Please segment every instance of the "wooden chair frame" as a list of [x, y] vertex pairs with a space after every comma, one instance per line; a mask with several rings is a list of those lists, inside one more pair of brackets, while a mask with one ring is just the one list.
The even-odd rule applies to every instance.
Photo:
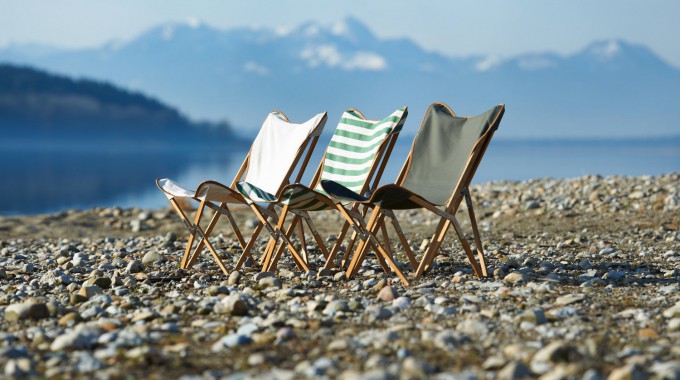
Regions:
[[[371, 237], [371, 245], [377, 249], [381, 246], [373, 240], [374, 236], [369, 235], [351, 221], [359, 214], [362, 221], [370, 206], [354, 203], [349, 210], [339, 206], [329, 198], [320, 197], [316, 199], [326, 204], [331, 209], [338, 209], [346, 220], [331, 250], [327, 249], [307, 210], [290, 210], [286, 204], [282, 206], [283, 211], [276, 228], [283, 232], [285, 225], [285, 218], [287, 213], [293, 214], [293, 218], [285, 231], [285, 235], [289, 240], [297, 227], [298, 235], [303, 253], [302, 255], [289, 244], [282, 244], [277, 247], [276, 239], [272, 238], [262, 258], [262, 271], [274, 271], [286, 246], [294, 258], [301, 257], [308, 263], [306, 244], [303, 221], [311, 233], [325, 260], [324, 269], [334, 268], [336, 258], [351, 226], [354, 230], [348, 241], [347, 253], [355, 243], [358, 236], [361, 240]], [[401, 131], [391, 133], [381, 144], [372, 162], [371, 167], [361, 190], [361, 194], [370, 194], [377, 188], [400, 132]], [[308, 188], [315, 189], [319, 184], [325, 167], [325, 159], [322, 160]], [[407, 108], [398, 124], [403, 124], [407, 115]], [[354, 108], [348, 109], [357, 112], [362, 118], [367, 119], [360, 111]], [[347, 261], [343, 259], [343, 265]]]
[[[199, 204], [192, 222], [174, 198], [169, 198], [171, 205], [187, 228], [190, 234], [180, 265], [182, 269], [190, 268], [196, 261], [200, 253], [206, 246], [224, 274], [228, 276], [229, 272], [209, 239], [221, 215], [225, 215], [232, 230], [242, 248], [242, 252], [234, 270], [240, 269], [247, 259], [253, 256], [251, 252], [262, 229], [266, 228], [272, 236], [283, 237], [287, 244], [292, 247], [292, 243], [275, 228], [271, 224], [268, 220], [270, 216], [276, 223], [279, 217], [274, 210], [276, 204], [270, 204], [266, 207], [250, 202], [236, 190], [236, 184], [245, 179], [247, 174], [252, 150], [252, 145], [229, 188], [232, 191], [229, 202], [214, 203], [198, 197], [193, 197]], [[290, 183], [290, 179], [301, 158], [303, 159], [293, 183], [298, 183], [302, 178], [319, 138], [319, 134], [308, 136], [298, 150], [291, 166], [286, 174], [286, 178], [277, 191], [277, 196], [285, 186]], [[258, 223], [249, 240], [246, 242], [227, 204], [234, 204], [247, 206], [257, 215]], [[200, 226], [206, 207], [212, 209], [214, 213], [205, 229]], [[309, 270], [305, 261], [294, 255], [295, 260], [301, 270]], [[213, 181], [205, 181], [198, 185], [197, 189], [206, 184], [221, 185]], [[276, 110], [271, 113], [278, 113], [289, 123], [288, 117], [281, 111]], [[328, 115], [324, 115], [317, 125], [325, 123]], [[157, 186], [164, 191], [160, 184], [156, 179]], [[198, 241], [194, 249], [193, 246], [198, 236]], [[285, 209], [280, 216], [285, 217]]]

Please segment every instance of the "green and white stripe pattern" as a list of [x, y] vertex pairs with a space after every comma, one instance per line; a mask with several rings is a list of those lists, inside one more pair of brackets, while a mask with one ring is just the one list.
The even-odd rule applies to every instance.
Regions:
[[246, 201], [249, 205], [254, 202], [275, 202], [277, 197], [263, 190], [258, 187], [247, 182], [243, 181], [244, 182], [238, 182], [236, 185], [237, 190], [242, 194], [246, 196]]
[[[382, 144], [390, 134], [399, 133], [403, 125], [402, 118], [406, 109], [404, 107], [394, 112], [384, 119], [377, 121], [364, 119], [359, 112], [352, 110], [345, 111], [326, 151], [321, 179], [334, 181], [358, 193], [363, 189], [377, 152]], [[327, 197], [319, 183], [314, 190], [301, 186], [297, 186], [284, 191], [281, 197], [281, 203], [286, 204], [292, 209], [297, 210], [314, 211], [328, 209], [327, 204], [319, 201], [317, 197]]]

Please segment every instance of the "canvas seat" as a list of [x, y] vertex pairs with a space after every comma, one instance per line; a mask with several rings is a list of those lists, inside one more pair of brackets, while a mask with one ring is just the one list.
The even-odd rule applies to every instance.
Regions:
[[[321, 185], [327, 193], [336, 199], [370, 205], [373, 209], [369, 220], [365, 224], [369, 234], [374, 234], [385, 229], [385, 218], [396, 220], [393, 210], [423, 208], [441, 217], [439, 223], [415, 271], [415, 279], [419, 279], [424, 271], [429, 267], [437, 254], [449, 227], [453, 226], [459, 240], [476, 275], [488, 276], [486, 263], [469, 190], [469, 185], [485, 151], [505, 111], [505, 106], [501, 104], [476, 117], [457, 117], [449, 107], [442, 103], [434, 103], [427, 110], [420, 129], [415, 138], [411, 150], [395, 184], [381, 186], [369, 197], [362, 196], [333, 181], [322, 181]], [[455, 216], [463, 199], [465, 199], [472, 227], [479, 263], [475, 258]], [[369, 247], [360, 242], [345, 272], [348, 278], [356, 274], [365, 258]], [[401, 240], [410, 257], [411, 253], [407, 242]], [[381, 250], [384, 259], [389, 260], [384, 256], [388, 248]], [[403, 231], [396, 231], [401, 239]], [[403, 276], [397, 268], [397, 275]], [[399, 230], [398, 224], [392, 224]]]
[[[333, 267], [338, 252], [353, 223], [345, 222], [330, 253], [310, 217], [309, 212], [328, 210], [337, 210], [336, 201], [328, 197], [320, 184], [322, 180], [333, 180], [360, 194], [368, 194], [377, 187], [392, 149], [402, 128], [408, 113], [407, 108], [403, 107], [382, 120], [368, 120], [357, 109], [350, 109], [344, 112], [310, 186], [299, 184], [289, 184], [282, 189], [281, 194], [275, 202], [282, 207], [284, 213], [289, 212], [293, 214], [293, 218], [286, 227], [284, 217], [279, 218], [278, 229], [285, 232], [285, 236], [290, 238], [297, 227], [302, 247], [307, 247], [303, 222], [310, 231], [325, 259], [325, 268]], [[285, 248], [288, 247], [294, 258], [301, 257], [307, 261], [306, 249], [301, 254], [288, 244], [277, 246], [277, 241], [270, 241], [263, 260], [263, 271], [273, 271]], [[365, 212], [358, 206], [343, 210], [343, 217], [350, 218], [355, 215], [365, 216]], [[349, 250], [357, 237], [364, 238], [365, 234], [359, 226], [349, 241]]]
[[[277, 218], [277, 214], [273, 211], [274, 203], [263, 208], [253, 202], [262, 200], [257, 197], [253, 199], [245, 197], [237, 188], [240, 182], [247, 182], [263, 196], [274, 200], [285, 184], [299, 181], [302, 176], [327, 119], [327, 113], [320, 113], [303, 123], [291, 123], [282, 111], [273, 111], [268, 115], [232, 183], [228, 186], [215, 181], [204, 181], [194, 190], [189, 190], [168, 179], [157, 179], [156, 184], [164, 192], [174, 209], [188, 228], [190, 235], [180, 266], [184, 268], [190, 267], [196, 260], [205, 245], [222, 271], [228, 274], [226, 266], [208, 239], [212, 233], [221, 215], [225, 215], [230, 226], [243, 250], [236, 269], [250, 256], [250, 252], [263, 227], [275, 232], [268, 220], [269, 217]], [[259, 222], [247, 243], [233, 218], [229, 205], [246, 205], [257, 215]], [[192, 199], [200, 203], [192, 222], [179, 205], [176, 199]], [[201, 223], [206, 207], [216, 211], [205, 229]], [[296, 175], [295, 169], [300, 164]]]

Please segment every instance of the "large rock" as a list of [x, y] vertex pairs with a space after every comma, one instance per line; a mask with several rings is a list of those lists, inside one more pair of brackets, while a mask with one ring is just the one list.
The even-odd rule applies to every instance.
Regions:
[[157, 263], [161, 263], [167, 260], [166, 259], [163, 255], [162, 255], [157, 252], [153, 251], [149, 251], [143, 256], [142, 260], [142, 264], [146, 266], [152, 265]]
[[82, 329], [78, 330], [70, 331], [56, 337], [50, 346], [51, 351], [59, 351], [71, 349], [89, 349], [95, 343], [99, 336], [99, 332], [91, 329]]
[[144, 266], [140, 261], [136, 260], [133, 260], [128, 263], [126, 270], [129, 273], [138, 273], [144, 271]]
[[216, 310], [223, 312], [221, 313], [229, 314], [235, 316], [243, 316], [248, 314], [248, 306], [246, 302], [241, 298], [240, 294], [234, 293], [224, 298], [220, 303], [219, 307], [216, 306]]
[[95, 296], [103, 293], [102, 289], [99, 286], [95, 285], [90, 285], [86, 284], [81, 287], [81, 288], [78, 293], [80, 295], [88, 299], [89, 299]]
[[533, 372], [539, 374], [543, 374], [549, 371], [554, 367], [556, 363], [564, 362], [567, 363], [577, 361], [581, 357], [576, 348], [561, 341], [555, 341], [538, 350], [530, 362], [530, 367]]
[[238, 271], [233, 271], [229, 276], [227, 281], [228, 285], [232, 285], [230, 286], [236, 285], [238, 284], [241, 278], [242, 274], [242, 272]]
[[384, 286], [380, 291], [377, 296], [379, 300], [387, 302], [392, 301], [398, 297], [398, 293], [395, 287], [391, 286]]
[[212, 345], [212, 352], [219, 352], [225, 349], [246, 345], [252, 343], [252, 339], [246, 335], [236, 334], [230, 334], [224, 336]]
[[41, 319], [49, 316], [49, 310], [45, 302], [26, 302], [9, 305], [5, 310], [4, 316], [7, 321], [16, 321], [24, 319]]

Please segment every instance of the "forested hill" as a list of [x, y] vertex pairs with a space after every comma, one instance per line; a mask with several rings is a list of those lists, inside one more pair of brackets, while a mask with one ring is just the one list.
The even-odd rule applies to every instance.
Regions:
[[3, 137], [27, 137], [33, 139], [49, 138], [88, 139], [142, 140], [196, 142], [227, 142], [235, 137], [227, 123], [197, 123], [190, 120], [175, 109], [155, 99], [139, 93], [126, 90], [108, 83], [84, 79], [73, 79], [22, 66], [0, 64], [0, 131]]

